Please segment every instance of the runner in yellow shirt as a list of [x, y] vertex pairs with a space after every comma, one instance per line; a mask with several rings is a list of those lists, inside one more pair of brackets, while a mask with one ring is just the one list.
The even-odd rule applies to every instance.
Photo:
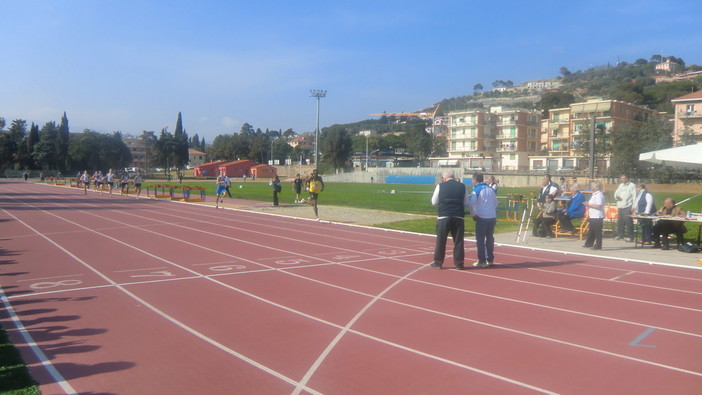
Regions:
[[318, 173], [317, 169], [315, 169], [310, 176], [306, 179], [305, 183], [309, 190], [309, 195], [308, 204], [312, 205], [316, 219], [319, 221], [317, 202], [318, 202], [318, 194], [323, 191], [325, 186], [322, 177]]

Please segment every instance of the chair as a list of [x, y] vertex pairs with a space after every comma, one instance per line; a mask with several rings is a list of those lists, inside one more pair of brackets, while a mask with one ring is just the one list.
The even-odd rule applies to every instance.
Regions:
[[588, 215], [588, 210], [586, 210], [582, 218], [575, 218], [571, 220], [571, 222], [576, 231], [575, 234], [569, 231], [565, 231], [561, 229], [560, 220], [556, 222], [554, 232], [557, 239], [560, 236], [578, 236], [580, 240], [583, 240], [585, 235], [589, 229], [589, 221], [587, 221]]

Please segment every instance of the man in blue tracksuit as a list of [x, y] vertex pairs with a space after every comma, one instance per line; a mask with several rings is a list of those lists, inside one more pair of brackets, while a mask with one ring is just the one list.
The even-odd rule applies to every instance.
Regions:
[[495, 191], [485, 182], [482, 174], [477, 173], [473, 175], [472, 181], [474, 186], [469, 199], [469, 206], [475, 225], [476, 238], [478, 261], [473, 264], [477, 267], [486, 267], [494, 263], [494, 231], [497, 220], [497, 207], [498, 203]]
[[436, 226], [437, 232], [433, 263], [430, 266], [441, 269], [444, 260], [447, 238], [448, 234], [451, 233], [454, 245], [453, 254], [454, 266], [460, 270], [464, 268], [464, 223], [465, 211], [468, 201], [468, 195], [466, 191], [465, 185], [457, 181], [453, 171], [448, 171], [443, 174], [442, 183], [437, 185], [431, 199], [432, 205], [438, 206], [438, 216]]

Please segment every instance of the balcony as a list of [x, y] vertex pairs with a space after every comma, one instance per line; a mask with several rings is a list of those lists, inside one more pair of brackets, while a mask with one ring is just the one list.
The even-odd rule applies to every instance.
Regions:
[[516, 134], [512, 134], [508, 133], [507, 134], [499, 133], [495, 136], [495, 138], [500, 139], [515, 139], [517, 138]]
[[517, 147], [516, 144], [512, 144], [510, 145], [506, 145], [498, 146], [496, 149], [497, 152], [515, 152], [517, 151]]
[[702, 118], [702, 113], [697, 111], [692, 110], [694, 111], [678, 111], [677, 116], [677, 117], [682, 119], [683, 118], [687, 119], [694, 118]]

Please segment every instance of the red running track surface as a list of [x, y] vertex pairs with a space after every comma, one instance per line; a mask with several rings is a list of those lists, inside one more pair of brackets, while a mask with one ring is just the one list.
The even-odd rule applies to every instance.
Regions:
[[[2, 290], [1, 323], [20, 350], [45, 394], [68, 393], [170, 394], [175, 393], [579, 393], [694, 394], [702, 391], [702, 270], [648, 264], [506, 246], [496, 247], [497, 264], [492, 268], [460, 271], [430, 269], [434, 237], [163, 201], [83, 193], [80, 189], [2, 181], [0, 188], [0, 283]], [[475, 258], [474, 244], [469, 242], [467, 256]]]

